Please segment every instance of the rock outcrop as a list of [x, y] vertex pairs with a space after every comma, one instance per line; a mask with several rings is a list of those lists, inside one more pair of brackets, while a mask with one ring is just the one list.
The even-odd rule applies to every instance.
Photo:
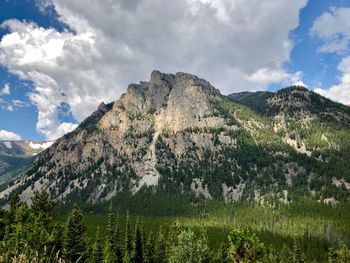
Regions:
[[[244, 93], [230, 96], [234, 101], [223, 95], [207, 81], [187, 73], [165, 74], [158, 71], [153, 71], [149, 82], [128, 85], [127, 92], [114, 102], [107, 104], [101, 103], [97, 110], [81, 123], [77, 129], [56, 141], [51, 147], [39, 154], [24, 175], [8, 189], [0, 193], [0, 198], [4, 203], [13, 192], [18, 191], [22, 199], [29, 203], [36, 191], [46, 189], [52, 197], [62, 202], [78, 199], [94, 202], [107, 200], [122, 192], [132, 195], [145, 189], [173, 194], [192, 194], [198, 198], [221, 199], [230, 202], [242, 199], [255, 200], [266, 195], [273, 196], [278, 200], [283, 199], [286, 191], [291, 195], [290, 187], [303, 187], [314, 194], [311, 184], [315, 181], [334, 186], [333, 181], [338, 176], [328, 172], [324, 167], [336, 165], [331, 158], [331, 151], [338, 151], [343, 148], [338, 140], [345, 140], [349, 127], [341, 127], [335, 130], [339, 136], [332, 142], [327, 123], [350, 118], [348, 107], [331, 102], [320, 96], [300, 88], [291, 88], [275, 93]], [[304, 131], [311, 130], [316, 121], [321, 127], [328, 127], [321, 134], [319, 144], [315, 143], [315, 138]], [[322, 189], [318, 191], [321, 199], [330, 198]], [[299, 168], [297, 172], [291, 174], [290, 163]], [[319, 113], [320, 107], [314, 103], [323, 103], [326, 111]], [[329, 116], [326, 120], [317, 117]]]

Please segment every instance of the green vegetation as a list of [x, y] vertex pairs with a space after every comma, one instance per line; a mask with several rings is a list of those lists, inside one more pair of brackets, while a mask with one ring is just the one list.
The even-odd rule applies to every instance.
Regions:
[[[68, 218], [64, 216], [56, 217], [55, 212], [64, 211], [62, 206], [53, 211], [53, 203], [49, 200], [47, 192], [41, 192], [35, 196], [30, 207], [19, 201], [18, 195], [13, 198], [8, 212], [2, 210], [0, 214], [0, 262], [161, 262], [310, 262], [348, 262], [350, 258], [349, 244], [350, 218], [350, 210], [348, 204], [330, 207], [307, 200], [293, 205], [276, 208], [264, 207], [252, 204], [238, 204], [226, 205], [216, 202], [206, 202], [200, 206], [200, 201], [192, 207], [193, 213], [185, 217], [166, 216], [166, 204], [156, 208], [164, 211], [164, 216], [158, 217], [143, 215], [148, 213], [135, 208], [129, 216], [123, 208], [120, 203], [110, 203], [107, 212], [103, 204], [93, 206], [100, 211], [99, 215], [90, 208], [90, 212], [84, 215], [81, 209], [76, 205], [69, 209]], [[84, 210], [88, 211], [89, 207], [85, 206]], [[121, 213], [114, 213], [117, 209]], [[176, 202], [170, 205], [176, 206]]]
[[[157, 140], [155, 146], [157, 161], [156, 168], [161, 175], [157, 186], [145, 187], [134, 193], [134, 185], [140, 178], [132, 168], [132, 163], [141, 162], [154, 135], [153, 127], [141, 132], [132, 125], [123, 136], [125, 146], [134, 150], [134, 156], [127, 156], [122, 151], [118, 152], [105, 141], [104, 149], [107, 154], [94, 160], [95, 149], [91, 149], [91, 156], [81, 161], [87, 169], [76, 173], [73, 165], [66, 165], [56, 173], [44, 173], [40, 167], [46, 166], [49, 170], [56, 165], [48, 156], [37, 159], [27, 173], [28, 179], [16, 190], [21, 193], [28, 187], [35, 188], [34, 182], [46, 179], [52, 182], [59, 178], [48, 190], [52, 198], [59, 198], [69, 188], [69, 194], [64, 196], [64, 204], [54, 208], [45, 191], [36, 195], [31, 206], [21, 203], [17, 194], [13, 192], [9, 211], [0, 210], [0, 262], [170, 262], [350, 262], [350, 192], [347, 184], [350, 180], [350, 130], [348, 124], [343, 125], [344, 116], [350, 116], [349, 109], [320, 98], [314, 94], [303, 95], [304, 89], [293, 87], [277, 93], [280, 104], [271, 105], [265, 100], [271, 96], [262, 92], [257, 109], [248, 105], [256, 100], [252, 94], [244, 95], [247, 101], [245, 106], [222, 97], [216, 101], [214, 113], [208, 117], [220, 116], [225, 118], [223, 127], [192, 127], [176, 132], [167, 127]], [[98, 113], [80, 126], [89, 134], [100, 117]], [[129, 116], [134, 122], [143, 122], [152, 112], [138, 113]], [[70, 151], [79, 146], [76, 141], [64, 146], [63, 151]], [[174, 150], [173, 143], [180, 143], [183, 148], [179, 157]], [[324, 199], [336, 200], [331, 205], [323, 204]], [[96, 196], [96, 188], [103, 185], [104, 189]], [[302, 105], [306, 110], [301, 112], [295, 105]], [[89, 203], [112, 198], [107, 202]], [[8, 200], [2, 200], [3, 204], [7, 204]]]
[[5, 163], [8, 165], [4, 167], [6, 168], [0, 168], [0, 191], [1, 191], [7, 187], [9, 183], [15, 180], [19, 177], [21, 173], [25, 171], [32, 162], [34, 158], [33, 157], [23, 156], [12, 156], [0, 154], [0, 165], [1, 163]]

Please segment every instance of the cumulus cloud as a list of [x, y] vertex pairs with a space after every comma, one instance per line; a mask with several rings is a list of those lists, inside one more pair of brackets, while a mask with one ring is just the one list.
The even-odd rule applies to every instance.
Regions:
[[13, 132], [8, 131], [4, 130], [0, 130], [0, 140], [21, 140], [21, 136]]
[[315, 91], [316, 92], [324, 96], [347, 105], [350, 105], [350, 56], [343, 58], [340, 64], [339, 63], [338, 69], [342, 74], [341, 78], [340, 79], [340, 83], [337, 85], [335, 85], [328, 89], [316, 88]]
[[1, 97], [3, 95], [9, 95], [10, 93], [10, 86], [7, 82], [1, 90], [0, 93]]
[[266, 85], [273, 83], [293, 84], [301, 82], [301, 80], [302, 72], [299, 71], [293, 74], [289, 74], [283, 70], [270, 70], [266, 68], [262, 68], [252, 74], [249, 78], [252, 81], [263, 87], [266, 87]]
[[[125, 90], [128, 83], [148, 79], [151, 71], [157, 69], [166, 72], [187, 71], [207, 79], [224, 93], [229, 93], [244, 90], [255, 90], [263, 88], [272, 83], [294, 83], [301, 75], [297, 72], [286, 72], [282, 66], [288, 60], [293, 45], [288, 33], [299, 25], [299, 12], [308, 0], [273, 0], [269, 1], [251, 0], [181, 0], [175, 1], [145, 0], [121, 0], [117, 1], [97, 0], [86, 1], [82, 0], [41, 0], [37, 3], [43, 12], [49, 8], [55, 8], [61, 22], [69, 26], [70, 30], [59, 32], [52, 28], [48, 29], [42, 28], [33, 23], [10, 20], [1, 25], [11, 31], [0, 41], [0, 63], [23, 79], [34, 82], [34, 89], [29, 95], [31, 100], [37, 107], [39, 112], [37, 130], [48, 138], [61, 133], [56, 132], [61, 126], [59, 116], [62, 103], [69, 105], [73, 116], [80, 121], [89, 115], [101, 101], [113, 101]], [[64, 126], [74, 128], [73, 124]]]
[[318, 49], [322, 52], [336, 53], [342, 57], [338, 66], [341, 76], [339, 79], [339, 84], [333, 86], [327, 89], [319, 87], [314, 90], [316, 92], [331, 99], [345, 104], [350, 105], [350, 56], [348, 56], [350, 39], [350, 8], [332, 8], [330, 12], [326, 12], [316, 19], [310, 31], [311, 35], [320, 38], [323, 42], [322, 46]]
[[325, 52], [339, 52], [341, 53], [348, 50], [350, 39], [350, 19], [349, 21], [350, 13], [350, 8], [333, 8], [328, 12], [326, 12], [319, 17], [315, 20], [312, 27], [310, 31], [311, 35], [318, 37], [324, 41], [323, 45], [319, 49], [320, 51]]
[[76, 124], [64, 122], [62, 123], [60, 123], [59, 126], [52, 130], [48, 129], [43, 132], [45, 135], [47, 139], [47, 140], [52, 141], [72, 131], [78, 127], [78, 125]]
[[301, 86], [307, 88], [308, 88], [308, 85], [303, 82], [302, 80], [299, 80], [293, 83], [293, 85], [297, 86]]

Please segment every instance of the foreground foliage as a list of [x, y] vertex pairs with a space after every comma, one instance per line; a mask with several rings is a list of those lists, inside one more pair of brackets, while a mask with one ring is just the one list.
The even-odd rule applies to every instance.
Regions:
[[[253, 233], [254, 220], [248, 221], [239, 227], [233, 223], [225, 226], [231, 230], [221, 232], [214, 228], [213, 232], [211, 218], [180, 219], [168, 222], [166, 217], [148, 219], [128, 216], [122, 217], [109, 206], [108, 215], [99, 219], [95, 217], [91, 228], [91, 216], [84, 215], [81, 209], [76, 204], [72, 207], [66, 219], [57, 218], [53, 213], [54, 204], [50, 201], [47, 192], [41, 192], [36, 195], [31, 206], [21, 203], [17, 195], [12, 199], [9, 211], [1, 210], [0, 215], [0, 262], [96, 262], [117, 263], [140, 262], [155, 263], [212, 262], [289, 262], [293, 263], [302, 262], [350, 262], [350, 251], [347, 245], [341, 242], [329, 249], [327, 257], [323, 260], [310, 258], [306, 255], [305, 247], [299, 238], [294, 237], [292, 243], [282, 238], [277, 240], [280, 246], [273, 245], [276, 240], [273, 236], [268, 237], [260, 232]], [[223, 220], [215, 223], [225, 225], [225, 218], [221, 217]], [[312, 244], [317, 247], [317, 242]], [[150, 222], [154, 224], [151, 228]]]

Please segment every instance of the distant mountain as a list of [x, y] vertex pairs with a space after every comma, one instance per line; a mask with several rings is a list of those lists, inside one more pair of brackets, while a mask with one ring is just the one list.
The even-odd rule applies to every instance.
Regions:
[[257, 91], [259, 92], [246, 92], [234, 93], [227, 96], [231, 99], [231, 100], [247, 106], [258, 112], [263, 113], [267, 110], [268, 105], [268, 101], [267, 101], [270, 97], [274, 96], [274, 92], [261, 91]]
[[23, 174], [24, 171], [29, 167], [35, 156], [43, 150], [47, 148], [52, 145], [52, 142], [44, 142], [16, 141], [0, 141], [0, 187], [16, 179]]
[[22, 199], [28, 202], [37, 190], [46, 189], [52, 197], [62, 202], [78, 200], [94, 203], [98, 201], [108, 200], [121, 193], [133, 195], [141, 191], [148, 191], [221, 200], [228, 202], [240, 200], [254, 200], [261, 203], [272, 202], [289, 202], [301, 196], [312, 196], [319, 201], [332, 202], [350, 199], [350, 108], [327, 99], [302, 87], [291, 87], [275, 92], [240, 93], [224, 96], [207, 81], [187, 73], [167, 74], [153, 71], [149, 82], [129, 85], [127, 92], [114, 102], [107, 105], [103, 104], [74, 131], [57, 140], [51, 147], [38, 154], [24, 176], [0, 194], [4, 203], [14, 191], [19, 192]]

